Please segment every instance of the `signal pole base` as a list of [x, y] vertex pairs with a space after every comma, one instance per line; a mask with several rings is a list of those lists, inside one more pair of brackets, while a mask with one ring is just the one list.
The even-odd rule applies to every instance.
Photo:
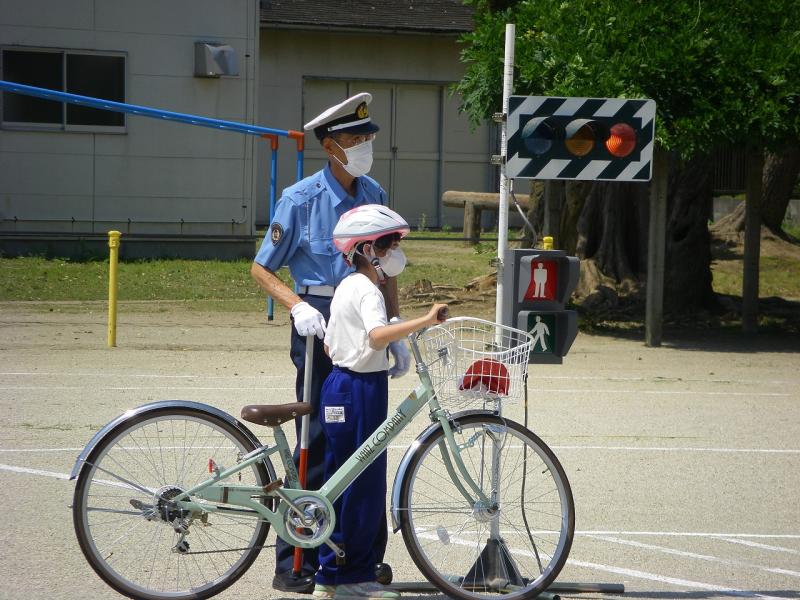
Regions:
[[473, 589], [503, 590], [509, 586], [524, 587], [525, 583], [511, 557], [510, 553], [503, 540], [490, 538], [479, 556], [461, 583], [462, 587]]

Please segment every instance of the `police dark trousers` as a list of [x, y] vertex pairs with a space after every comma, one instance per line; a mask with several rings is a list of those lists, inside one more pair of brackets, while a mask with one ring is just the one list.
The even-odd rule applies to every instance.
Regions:
[[[330, 358], [325, 354], [322, 340], [315, 338], [310, 400], [313, 410], [309, 420], [309, 438], [308, 461], [306, 489], [319, 489], [325, 481], [324, 462], [326, 441], [319, 419], [319, 405], [321, 388], [332, 369]], [[290, 357], [297, 370], [295, 386], [297, 401], [303, 401], [303, 390], [305, 363], [306, 338], [298, 334], [292, 325]], [[292, 571], [294, 562], [294, 547], [278, 537], [276, 545], [276, 574]], [[374, 551], [376, 559], [372, 565], [383, 561], [388, 535], [385, 509], [377, 520], [379, 533], [375, 540]], [[321, 312], [327, 323], [330, 317], [330, 306], [331, 298], [311, 295], [303, 295], [302, 299]], [[308, 574], [316, 572], [319, 565], [317, 549], [305, 549], [300, 573]], [[294, 451], [295, 464], [299, 466], [299, 442]], [[297, 440], [300, 440], [301, 420], [296, 419]]]
[[[382, 452], [376, 459], [343, 493], [335, 503], [336, 523], [331, 539], [345, 550], [344, 561], [338, 560], [334, 552], [327, 545], [319, 546], [320, 568], [316, 576], [316, 582], [327, 585], [351, 584], [375, 580], [375, 565], [381, 559], [375, 552], [376, 541], [382, 538], [384, 550], [386, 535], [385, 505], [387, 460], [386, 452]], [[320, 398], [320, 423], [327, 441], [325, 452], [326, 478], [330, 477], [387, 418], [388, 380], [387, 371], [360, 373], [334, 366], [323, 386]]]

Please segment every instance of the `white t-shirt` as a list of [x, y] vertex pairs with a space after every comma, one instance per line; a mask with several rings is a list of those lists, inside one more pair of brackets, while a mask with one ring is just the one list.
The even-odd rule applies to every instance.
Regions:
[[374, 350], [370, 347], [368, 334], [373, 328], [388, 325], [384, 299], [378, 288], [367, 276], [357, 272], [349, 275], [337, 287], [330, 306], [330, 316], [324, 341], [329, 348], [330, 356], [334, 365], [365, 373], [387, 370], [390, 366], [386, 350]]

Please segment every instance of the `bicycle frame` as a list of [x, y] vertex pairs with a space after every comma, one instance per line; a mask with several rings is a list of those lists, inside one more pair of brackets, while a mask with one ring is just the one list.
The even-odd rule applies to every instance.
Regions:
[[[440, 407], [429, 376], [421, 358], [414, 334], [409, 337], [421, 382], [333, 475], [316, 491], [300, 489], [298, 475], [286, 436], [281, 427], [273, 428], [276, 445], [258, 448], [242, 458], [237, 464], [216, 474], [207, 480], [185, 491], [173, 499], [179, 508], [194, 512], [218, 512], [263, 518], [269, 521], [281, 538], [288, 540], [285, 523], [285, 512], [293, 509], [290, 504], [304, 496], [323, 500], [330, 516], [331, 521], [326, 534], [310, 542], [292, 539], [291, 544], [305, 548], [316, 547], [326, 542], [335, 522], [333, 504], [350, 484], [383, 452], [392, 441], [416, 416], [426, 403], [430, 408], [430, 420], [439, 422], [444, 430], [449, 450], [441, 449], [444, 462], [449, 475], [469, 506], [479, 502], [489, 506], [493, 503], [468, 473], [460, 455], [460, 449], [455, 441], [447, 412]], [[279, 454], [288, 478], [277, 492], [259, 487], [233, 485], [222, 482], [251, 465], [275, 454]], [[275, 511], [262, 503], [265, 497], [288, 500], [280, 503]], [[200, 503], [187, 499], [192, 496], [210, 503]], [[233, 509], [230, 505], [243, 507]], [[466, 485], [459, 479], [459, 473]], [[226, 505], [220, 507], [216, 502]]]

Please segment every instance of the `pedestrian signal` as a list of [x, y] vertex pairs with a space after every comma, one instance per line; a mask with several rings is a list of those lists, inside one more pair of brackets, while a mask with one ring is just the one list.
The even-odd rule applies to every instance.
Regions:
[[569, 98], [563, 97], [511, 96], [509, 102], [506, 176], [510, 178], [581, 180], [650, 181], [654, 137], [655, 101], [643, 99]]
[[528, 263], [531, 269], [530, 278], [530, 282], [524, 295], [523, 300], [532, 302], [541, 301], [556, 301], [556, 297], [558, 278], [558, 263], [552, 260], [537, 260], [533, 257]]
[[519, 311], [516, 327], [527, 331], [532, 337], [531, 363], [560, 363], [562, 358], [568, 351], [577, 334], [577, 313], [573, 311], [552, 311], [532, 310], [532, 311]]
[[579, 258], [565, 255], [564, 251], [525, 249], [510, 251], [510, 262], [504, 270], [504, 286], [506, 290], [502, 312], [503, 324], [530, 332], [533, 338], [530, 363], [561, 363], [577, 334], [577, 315], [575, 311], [565, 309], [565, 305], [577, 284], [580, 266]]

